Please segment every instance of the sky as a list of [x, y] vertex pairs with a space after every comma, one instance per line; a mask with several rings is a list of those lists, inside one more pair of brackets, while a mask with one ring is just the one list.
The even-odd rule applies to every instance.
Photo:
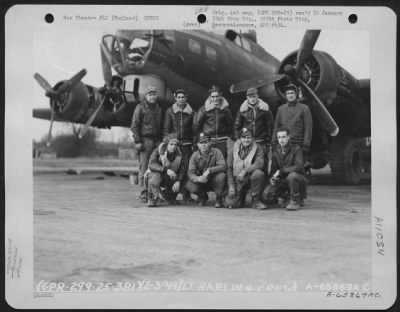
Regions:
[[[82, 31], [64, 29], [50, 30], [43, 30], [34, 33], [34, 56], [32, 81], [35, 85], [34, 90], [34, 98], [32, 102], [32, 108], [49, 108], [49, 100], [44, 96], [44, 92], [33, 78], [33, 73], [38, 72], [52, 85], [61, 80], [67, 79], [83, 68], [86, 68], [88, 72], [82, 81], [87, 84], [97, 87], [104, 85], [102, 74], [100, 55], [100, 40], [105, 33], [114, 33], [116, 29], [89, 29]], [[314, 49], [327, 52], [335, 59], [337, 63], [357, 78], [370, 78], [370, 40], [368, 31], [358, 31], [322, 30]], [[299, 48], [305, 30], [288, 29], [290, 30], [269, 30], [257, 31], [257, 40], [260, 45], [279, 60], [283, 59], [290, 53]], [[33, 139], [38, 140], [48, 133], [50, 121], [34, 119], [33, 124]], [[127, 137], [128, 129], [115, 128], [111, 130], [101, 130], [101, 139], [118, 141], [118, 138]], [[54, 122], [53, 131], [55, 135], [69, 130], [71, 126], [66, 127], [64, 123]]]

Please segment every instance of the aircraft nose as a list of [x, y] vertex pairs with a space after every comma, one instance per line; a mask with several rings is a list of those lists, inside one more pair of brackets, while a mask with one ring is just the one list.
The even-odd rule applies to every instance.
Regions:
[[132, 65], [140, 65], [140, 63], [145, 61], [146, 60], [145, 56], [150, 52], [151, 44], [151, 42], [147, 39], [136, 37], [131, 42], [128, 48], [127, 54], [127, 58], [128, 62]]

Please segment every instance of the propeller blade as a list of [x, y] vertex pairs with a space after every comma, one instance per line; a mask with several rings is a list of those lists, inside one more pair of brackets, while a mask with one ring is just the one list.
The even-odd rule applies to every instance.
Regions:
[[306, 59], [310, 57], [311, 55], [318, 38], [321, 31], [322, 30], [307, 30], [304, 36], [299, 49], [297, 56], [296, 71], [296, 75], [298, 75]]
[[302, 80], [298, 79], [298, 81], [307, 91], [312, 97], [314, 100], [313, 105], [312, 103], [313, 112], [324, 128], [331, 136], [337, 136], [339, 132], [339, 128], [331, 115], [325, 106], [322, 102], [309, 86], [304, 82]]
[[106, 96], [105, 95], [102, 101], [99, 106], [98, 106], [94, 112], [90, 117], [84, 126], [81, 130], [78, 137], [80, 138], [78, 139], [82, 139], [84, 135], [85, 135], [88, 129], [91, 125], [99, 112], [101, 108], [102, 108], [106, 98]]
[[273, 75], [268, 75], [239, 82], [231, 85], [230, 88], [230, 92], [232, 93], [236, 93], [243, 92], [250, 88], [256, 88], [270, 84], [280, 80], [286, 76], [287, 75], [281, 74], [277, 74]]
[[46, 79], [39, 74], [37, 73], [35, 73], [34, 76], [35, 79], [39, 84], [46, 92], [46, 96], [47, 96], [51, 97], [56, 95], [56, 93]]
[[69, 91], [85, 76], [87, 72], [86, 69], [83, 69], [80, 71], [68, 80], [64, 82], [61, 86], [57, 91], [57, 94], [61, 94], [60, 93]]
[[49, 146], [50, 146], [52, 138], [52, 131], [54, 120], [55, 111], [54, 110], [54, 100], [51, 100], [51, 112], [50, 125], [49, 130], [48, 137], [46, 145]]

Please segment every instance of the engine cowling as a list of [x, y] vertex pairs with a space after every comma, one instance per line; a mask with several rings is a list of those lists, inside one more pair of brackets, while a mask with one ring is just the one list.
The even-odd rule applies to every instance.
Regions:
[[[369, 103], [364, 103], [361, 92], [359, 80], [353, 76], [343, 68], [337, 64], [333, 57], [324, 52], [314, 50], [312, 56], [306, 60], [298, 78], [304, 81], [318, 96], [327, 108], [337, 123], [340, 129], [340, 133], [355, 137], [366, 136], [370, 135], [363, 125], [369, 123], [370, 113]], [[296, 66], [297, 50], [287, 56], [281, 64], [278, 72], [283, 73], [286, 65]], [[283, 97], [283, 88], [288, 81], [283, 80], [276, 83], [276, 89], [279, 95]]]
[[160, 102], [174, 102], [173, 92], [169, 89], [161, 78], [155, 75], [128, 75], [124, 77], [123, 87], [125, 92], [125, 96], [128, 103], [135, 103], [143, 101], [145, 98], [145, 91], [147, 86], [151, 85], [157, 88], [157, 95]]
[[[77, 122], [85, 116], [87, 112], [89, 107], [90, 97], [89, 87], [81, 82], [77, 82], [71, 90], [66, 92], [62, 92], [56, 99], [51, 99], [56, 114], [64, 118], [73, 122]], [[55, 85], [54, 89], [57, 90], [65, 81], [61, 81]]]

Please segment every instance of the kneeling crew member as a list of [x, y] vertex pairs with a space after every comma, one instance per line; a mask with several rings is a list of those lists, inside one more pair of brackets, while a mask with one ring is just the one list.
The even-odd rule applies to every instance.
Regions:
[[257, 144], [254, 140], [251, 129], [243, 128], [240, 133], [240, 138], [235, 143], [232, 150], [228, 154], [227, 162], [228, 170], [228, 181], [229, 191], [225, 203], [228, 208], [237, 208], [244, 207], [247, 192], [250, 187], [252, 198], [252, 207], [258, 209], [265, 209], [266, 207], [259, 199], [265, 183], [265, 176], [263, 172], [264, 160], [264, 153], [262, 147]]
[[278, 197], [281, 197], [289, 188], [290, 198], [290, 202], [285, 208], [289, 210], [296, 210], [303, 205], [303, 200], [306, 196], [306, 184], [307, 180], [304, 176], [304, 165], [302, 149], [297, 145], [289, 143], [290, 138], [288, 128], [280, 128], [276, 131], [277, 135], [278, 145], [273, 149], [272, 156], [271, 174], [270, 183], [265, 189], [262, 196], [264, 201], [267, 205], [275, 205], [278, 201]]
[[157, 206], [160, 190], [160, 186], [164, 186], [166, 190], [162, 193], [169, 204], [177, 204], [176, 197], [181, 188], [181, 182], [185, 173], [184, 163], [181, 151], [178, 147], [179, 141], [176, 134], [172, 134], [166, 137], [165, 142], [161, 143], [152, 153], [149, 162], [147, 174], [148, 184], [148, 206], [151, 207]]
[[208, 191], [214, 191], [216, 194], [216, 202], [215, 207], [218, 208], [222, 207], [222, 197], [226, 183], [226, 163], [222, 153], [218, 148], [212, 148], [211, 146], [210, 137], [201, 132], [198, 138], [198, 150], [192, 154], [189, 162], [188, 175], [189, 180], [187, 181], [186, 188], [189, 192], [197, 195], [199, 199], [199, 203], [201, 206], [205, 206]]

